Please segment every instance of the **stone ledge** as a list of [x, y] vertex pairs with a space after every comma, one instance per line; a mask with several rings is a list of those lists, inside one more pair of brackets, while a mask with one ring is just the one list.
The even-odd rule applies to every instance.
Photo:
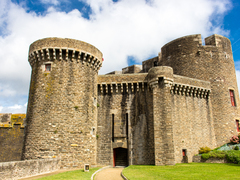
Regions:
[[61, 163], [60, 159], [56, 159], [45, 159], [29, 160], [21, 161], [1, 162], [0, 165], [0, 172], [1, 180], [13, 179], [11, 180], [13, 180], [26, 177], [29, 177], [45, 173], [56, 171], [60, 169], [60, 163]]

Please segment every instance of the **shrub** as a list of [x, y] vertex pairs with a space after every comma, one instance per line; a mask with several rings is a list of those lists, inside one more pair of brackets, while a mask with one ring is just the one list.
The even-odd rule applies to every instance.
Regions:
[[225, 158], [226, 153], [223, 151], [212, 151], [208, 154], [210, 154], [210, 158], [211, 157], [222, 159]]
[[212, 150], [208, 147], [201, 147], [199, 151], [199, 154], [207, 153], [211, 151]]
[[240, 164], [240, 151], [237, 151], [232, 150], [224, 152], [226, 153], [226, 156], [227, 160], [231, 162]]
[[202, 154], [202, 158], [206, 160], [212, 157], [212, 158], [216, 158], [223, 159], [224, 158], [226, 153], [223, 151], [210, 151], [212, 152]]
[[235, 150], [239, 150], [239, 146], [235, 146], [234, 149]]
[[234, 136], [236, 135], [232, 136], [232, 138], [230, 140], [231, 143], [234, 144], [238, 144], [239, 143], [239, 139], [238, 136]]
[[202, 158], [206, 160], [210, 158], [210, 155], [208, 153], [204, 153], [203, 155], [202, 153]]

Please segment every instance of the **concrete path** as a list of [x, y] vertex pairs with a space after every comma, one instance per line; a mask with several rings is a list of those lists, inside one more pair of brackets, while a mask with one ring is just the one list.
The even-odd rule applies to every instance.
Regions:
[[113, 168], [108, 168], [103, 170], [99, 172], [95, 175], [94, 180], [123, 180], [122, 176], [121, 178], [121, 173], [124, 168], [122, 167], [117, 167]]

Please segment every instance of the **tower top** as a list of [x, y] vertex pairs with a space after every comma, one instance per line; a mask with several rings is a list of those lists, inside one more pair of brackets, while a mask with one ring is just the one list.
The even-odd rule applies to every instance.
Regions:
[[82, 60], [93, 65], [98, 69], [101, 67], [102, 63], [103, 56], [101, 52], [97, 48], [90, 44], [85, 42], [73, 39], [52, 37], [50, 38], [46, 38], [38, 40], [34, 42], [30, 45], [29, 52], [29, 61], [32, 66], [35, 61], [50, 61], [56, 59], [62, 60], [60, 59], [69, 60], [76, 59], [77, 61], [81, 59]]

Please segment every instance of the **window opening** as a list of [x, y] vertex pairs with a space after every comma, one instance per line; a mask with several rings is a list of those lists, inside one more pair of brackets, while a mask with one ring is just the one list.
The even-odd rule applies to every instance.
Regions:
[[126, 137], [128, 140], [128, 113], [126, 113]]
[[235, 100], [234, 91], [233, 90], [229, 90], [230, 94], [230, 97], [232, 106], [236, 106]]
[[156, 61], [154, 61], [154, 67], [158, 66], [158, 62]]
[[51, 64], [45, 64], [45, 71], [51, 71]]
[[114, 142], [114, 114], [112, 114], [112, 142]]
[[184, 157], [186, 156], [186, 149], [182, 149], [183, 158]]
[[236, 122], [237, 132], [239, 132], [239, 120], [236, 120]]

